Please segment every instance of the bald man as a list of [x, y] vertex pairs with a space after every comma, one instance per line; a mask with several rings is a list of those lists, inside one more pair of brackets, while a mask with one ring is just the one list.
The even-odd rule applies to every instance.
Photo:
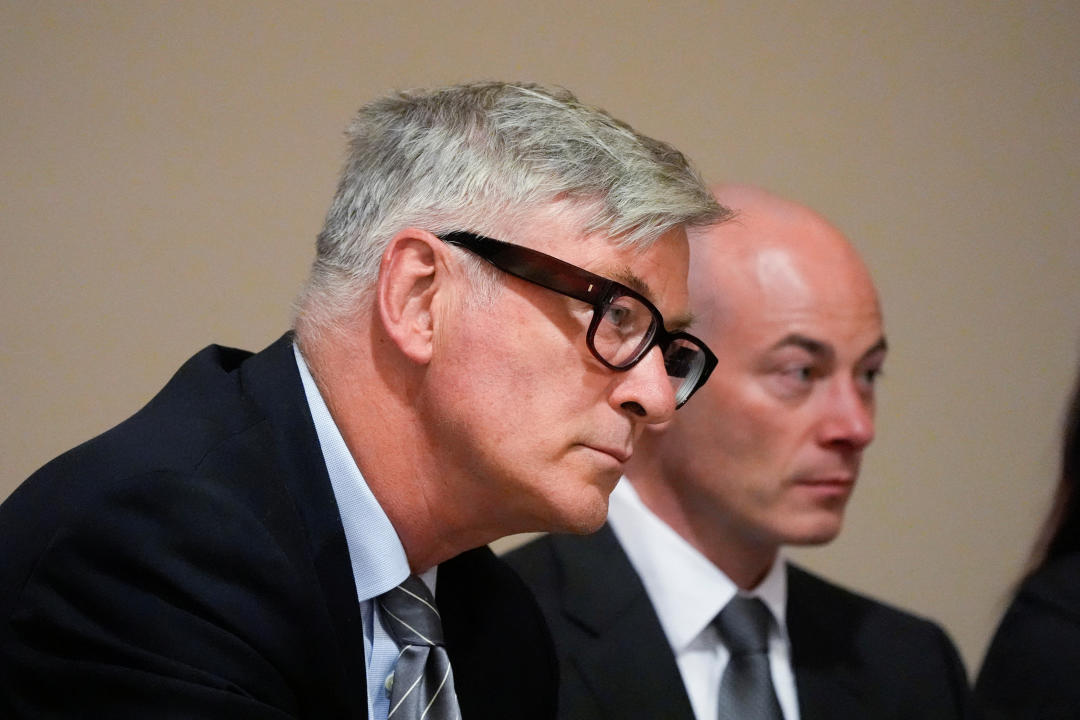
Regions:
[[845, 237], [817, 213], [757, 189], [727, 186], [714, 190], [719, 200], [737, 212], [736, 218], [691, 238], [690, 290], [696, 330], [717, 354], [717, 368], [692, 403], [663, 430], [646, 433], [611, 499], [608, 524], [592, 537], [548, 535], [507, 556], [536, 594], [555, 637], [561, 665], [560, 716], [567, 719], [748, 718], [747, 710], [733, 709], [732, 685], [742, 683], [719, 615], [736, 596], [760, 614], [760, 674], [751, 682], [771, 710], [756, 716], [790, 720], [917, 718], [949, 720], [966, 716], [968, 689], [965, 671], [953, 644], [939, 626], [837, 586], [782, 559], [782, 546], [823, 544], [836, 537], [857, 478], [862, 454], [874, 437], [875, 381], [885, 360], [886, 345], [879, 299], [868, 271]]

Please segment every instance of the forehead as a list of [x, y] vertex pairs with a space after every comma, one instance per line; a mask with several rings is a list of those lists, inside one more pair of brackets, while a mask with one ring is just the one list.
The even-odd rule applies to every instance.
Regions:
[[798, 334], [834, 346], [838, 352], [859, 354], [876, 344], [882, 336], [883, 324], [879, 301], [870, 276], [853, 251], [808, 253], [781, 246], [766, 246], [731, 254], [710, 264], [711, 278], [706, 282], [695, 282], [695, 295], [706, 291], [711, 295], [710, 329], [726, 340], [715, 344], [723, 351], [736, 352], [742, 351], [759, 352], [791, 334]]

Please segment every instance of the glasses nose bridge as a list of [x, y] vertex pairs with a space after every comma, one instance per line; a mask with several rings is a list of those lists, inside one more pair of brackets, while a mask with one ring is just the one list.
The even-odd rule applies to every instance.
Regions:
[[[693, 341], [693, 347], [702, 357], [682, 368], [676, 363], [673, 367], [669, 355], [669, 347], [678, 339], [691, 340], [680, 333], [668, 331], [658, 320], [647, 339], [643, 341], [639, 352], [631, 363], [623, 369], [630, 370], [647, 359], [654, 350], [658, 350], [660, 367], [674, 398], [674, 409], [679, 409], [688, 401], [690, 396], [698, 389], [711, 370], [707, 354], [702, 345], [697, 341]], [[684, 368], [687, 372], [679, 372]]]
[[655, 350], [659, 351], [661, 364], [667, 373], [666, 353], [670, 339], [662, 324], [658, 323], [654, 317], [653, 323], [646, 332], [634, 362], [635, 365], [639, 363]]
[[650, 342], [635, 360], [620, 373], [621, 377], [616, 382], [624, 395], [632, 400], [623, 403], [623, 407], [636, 408], [635, 414], [649, 424], [656, 424], [670, 420], [679, 405], [679, 393], [671, 382], [662, 350], [653, 357], [653, 351], [659, 349], [655, 342]]

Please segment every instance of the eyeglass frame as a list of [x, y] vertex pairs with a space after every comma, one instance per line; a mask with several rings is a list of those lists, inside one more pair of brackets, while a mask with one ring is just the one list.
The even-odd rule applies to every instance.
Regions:
[[[592, 318], [586, 336], [586, 345], [592, 355], [607, 368], [620, 372], [629, 370], [637, 364], [657, 345], [663, 354], [674, 340], [685, 339], [700, 348], [704, 356], [704, 365], [696, 384], [676, 407], [681, 408], [708, 379], [718, 362], [714, 353], [697, 337], [684, 331], [668, 331], [664, 325], [663, 316], [651, 301], [640, 293], [619, 282], [593, 273], [555, 257], [533, 249], [466, 231], [455, 231], [435, 236], [441, 240], [469, 251], [504, 272], [544, 288], [591, 305], [593, 309]], [[654, 321], [650, 327], [650, 331], [630, 360], [620, 365], [607, 361], [595, 348], [594, 335], [603, 318], [603, 311], [616, 297], [627, 296], [641, 303], [651, 314]]]

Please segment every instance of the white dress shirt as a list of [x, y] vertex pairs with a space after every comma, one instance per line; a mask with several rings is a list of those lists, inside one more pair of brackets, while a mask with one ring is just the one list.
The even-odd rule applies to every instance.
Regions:
[[[385, 683], [400, 653], [397, 645], [382, 624], [379, 613], [375, 612], [375, 598], [395, 587], [410, 575], [409, 564], [399, 537], [361, 474], [338, 429], [298, 348], [293, 344], [294, 353], [343, 526], [362, 615], [368, 696], [368, 716], [377, 720], [385, 720], [389, 710], [389, 696]], [[437, 567], [420, 575], [434, 595]]]
[[[610, 497], [608, 521], [641, 579], [672, 649], [697, 720], [714, 720], [718, 716], [719, 690], [722, 676], [730, 655], [711, 622], [739, 590], [725, 574], [645, 506], [629, 482], [623, 477]], [[786, 582], [785, 561], [778, 559], [760, 584], [747, 594], [761, 599], [771, 612], [776, 622], [769, 631], [769, 659], [774, 686], [785, 720], [800, 720], [785, 616], [786, 602]]]

